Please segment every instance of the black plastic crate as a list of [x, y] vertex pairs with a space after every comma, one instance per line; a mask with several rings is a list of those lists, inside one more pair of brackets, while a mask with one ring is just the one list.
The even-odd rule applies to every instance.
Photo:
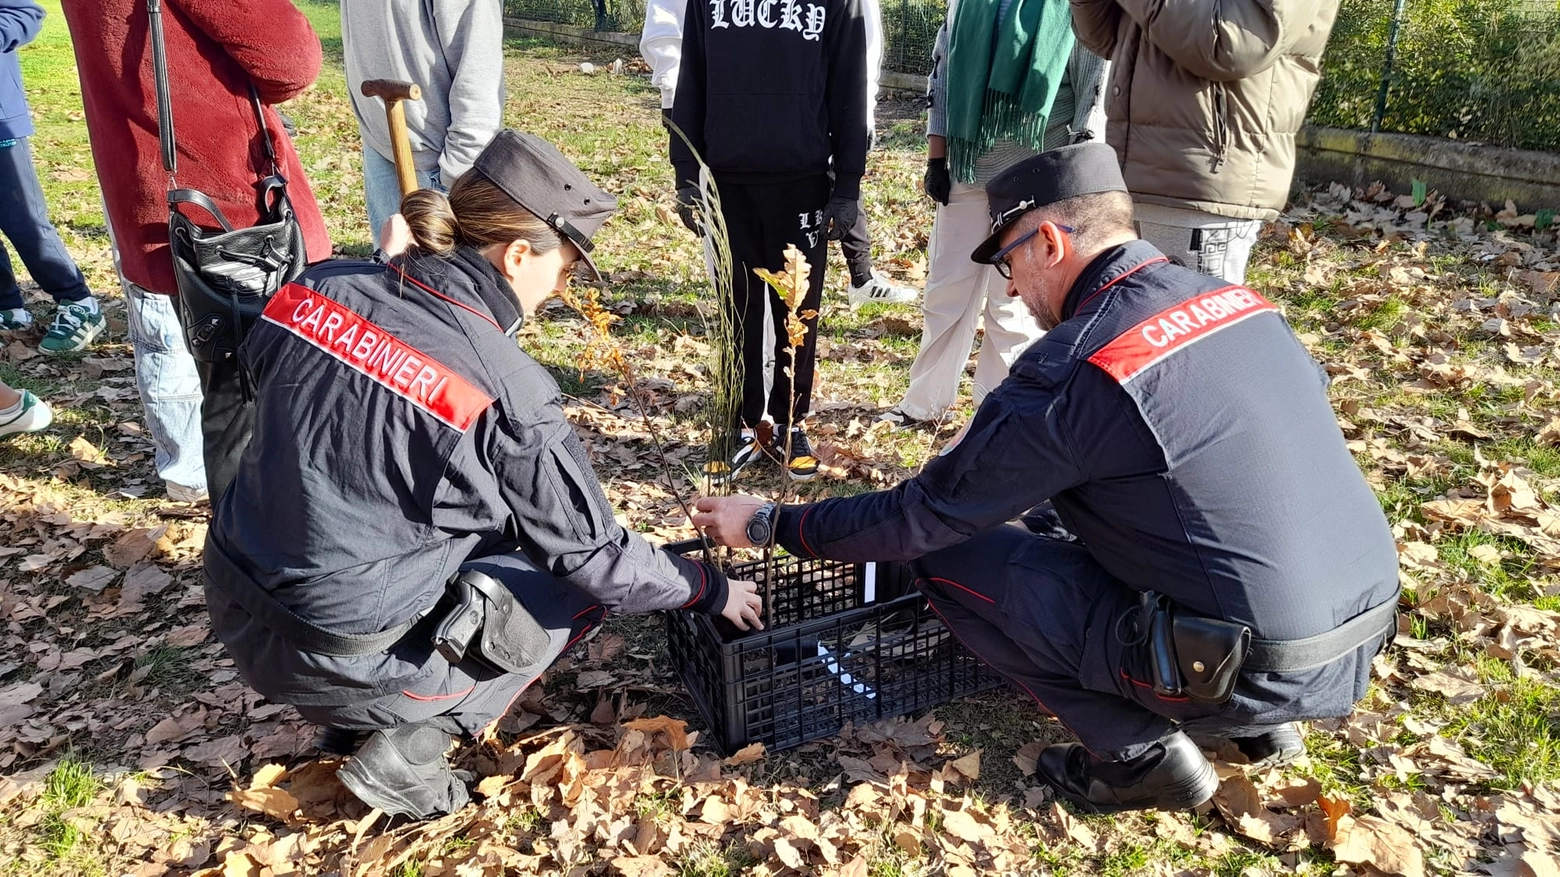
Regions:
[[[1000, 678], [965, 649], [911, 585], [911, 575], [905, 564], [855, 564], [780, 555], [774, 559], [775, 585], [772, 591], [772, 627], [758, 632], [741, 632], [720, 618], [685, 611], [667, 612], [668, 647], [673, 664], [709, 728], [709, 737], [728, 754], [755, 741], [775, 751], [835, 735], [849, 722], [871, 722], [939, 705], [1001, 684]], [[765, 573], [762, 560], [737, 565], [730, 573], [736, 579], [763, 580]], [[670, 546], [687, 554], [698, 550], [697, 542]]]

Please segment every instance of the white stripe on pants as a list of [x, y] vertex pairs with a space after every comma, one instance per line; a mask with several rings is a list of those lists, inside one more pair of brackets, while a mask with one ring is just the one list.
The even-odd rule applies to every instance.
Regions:
[[969, 255], [989, 233], [990, 221], [987, 198], [984, 189], [953, 182], [949, 205], [937, 207], [929, 248], [929, 271], [922, 304], [924, 324], [919, 353], [910, 371], [910, 386], [898, 407], [910, 417], [922, 420], [937, 419], [956, 399], [960, 379], [973, 347], [977, 321], [984, 317], [985, 334], [974, 375], [974, 399], [977, 404], [1007, 376], [1011, 363], [1043, 333], [1020, 300], [1006, 296], [1006, 282], [993, 267], [972, 263]]

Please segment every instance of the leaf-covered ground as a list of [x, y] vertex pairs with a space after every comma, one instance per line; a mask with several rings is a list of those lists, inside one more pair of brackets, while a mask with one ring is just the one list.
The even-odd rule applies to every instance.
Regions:
[[[1267, 231], [1250, 274], [1254, 286], [1279, 303], [1332, 377], [1339, 421], [1399, 536], [1407, 608], [1395, 649], [1379, 660], [1372, 694], [1349, 719], [1311, 726], [1306, 759], [1283, 771], [1255, 772], [1221, 760], [1222, 790], [1204, 813], [1082, 817], [1057, 804], [1032, 777], [1037, 749], [1066, 735], [1032, 706], [1003, 691], [779, 754], [748, 750], [724, 761], [700, 741], [700, 720], [669, 668], [659, 619], [620, 619], [536, 685], [490, 738], [456, 753], [481, 778], [473, 806], [430, 824], [391, 824], [349, 798], [334, 779], [335, 764], [307, 752], [311, 732], [289, 708], [264, 702], [244, 687], [206, 625], [197, 570], [207, 512], [164, 499], [137, 400], [65, 30], [55, 0], [45, 37], [21, 54], [41, 131], [34, 143], [54, 214], [107, 308], [113, 332], [85, 355], [58, 361], [34, 356], [35, 337], [0, 338], [0, 379], [40, 391], [59, 411], [51, 430], [0, 445], [0, 874], [684, 875], [1259, 874], [1266, 873], [1555, 874], [1560, 844], [1560, 651], [1560, 405], [1559, 255], [1548, 217], [1340, 187], [1309, 194]], [[674, 216], [655, 95], [642, 74], [579, 73], [580, 56], [529, 43], [511, 44], [509, 123], [553, 139], [622, 201], [599, 250], [612, 281], [603, 295], [675, 467], [697, 470], [705, 438], [697, 413], [708, 386], [701, 261]], [[934, 431], [890, 432], [872, 419], [902, 391], [920, 323], [914, 307], [847, 311], [837, 255], [826, 295], [816, 428], [829, 476], [803, 488], [808, 497], [858, 492], [905, 477], [962, 423], [967, 406]], [[657, 540], [689, 534], [638, 418], [612, 375], [576, 369], [585, 323], [557, 307], [526, 329], [521, 342], [554, 370], [621, 517]], [[341, 249], [365, 251], [355, 128], [346, 100], [332, 5], [308, 2], [331, 59], [319, 85], [287, 108], [300, 125], [299, 147]], [[931, 212], [919, 192], [918, 107], [885, 102], [867, 191], [881, 267], [903, 281], [921, 281]], [[781, 486], [772, 469], [753, 473], [744, 488], [774, 494]], [[47, 316], [47, 299], [29, 291], [35, 315]]]

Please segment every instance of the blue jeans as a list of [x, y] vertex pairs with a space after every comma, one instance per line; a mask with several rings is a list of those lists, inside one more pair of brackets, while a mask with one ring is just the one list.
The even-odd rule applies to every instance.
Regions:
[[[401, 196], [394, 162], [384, 157], [371, 147], [366, 144], [363, 148], [363, 173], [365, 189], [365, 197], [373, 244], [377, 246], [381, 228], [391, 215], [399, 212]], [[445, 191], [438, 170], [416, 172], [419, 187]]]
[[133, 349], [135, 376], [146, 416], [147, 428], [156, 446], [155, 465], [159, 478], [201, 491], [207, 488], [207, 479], [203, 455], [201, 382], [194, 360], [186, 348], [175, 299], [126, 282], [122, 284], [128, 308], [128, 330]]
[[[0, 230], [10, 242], [35, 282], [58, 302], [83, 300], [91, 295], [81, 272], [68, 252], [48, 216], [43, 194], [32, 160], [27, 138], [18, 138], [6, 146], [0, 146]], [[0, 243], [0, 310], [20, 309], [24, 304], [11, 261], [4, 245]]]

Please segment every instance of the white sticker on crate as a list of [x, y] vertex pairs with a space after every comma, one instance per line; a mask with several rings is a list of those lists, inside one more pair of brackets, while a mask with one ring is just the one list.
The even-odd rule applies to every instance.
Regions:
[[864, 567], [864, 588], [863, 603], [871, 603], [875, 602], [875, 597], [877, 566], [876, 562], [867, 562]]
[[837, 662], [833, 660], [832, 655], [822, 643], [817, 644], [818, 655], [826, 659], [826, 666], [829, 671], [840, 679], [841, 683], [857, 693], [865, 695], [869, 699], [875, 699], [876, 694], [868, 685], [856, 682], [852, 676], [841, 668]]

